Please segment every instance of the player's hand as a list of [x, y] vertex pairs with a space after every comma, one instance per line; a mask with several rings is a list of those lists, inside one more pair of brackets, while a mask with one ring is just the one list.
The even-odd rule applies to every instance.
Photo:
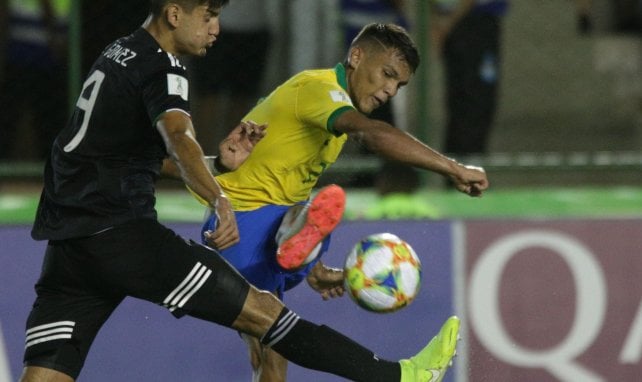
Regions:
[[238, 168], [248, 157], [258, 142], [266, 135], [267, 124], [259, 125], [252, 121], [245, 121], [236, 126], [224, 140], [219, 144], [220, 162], [227, 169], [232, 171]]
[[450, 176], [450, 178], [457, 190], [473, 197], [479, 197], [488, 188], [489, 184], [486, 174], [483, 168], [474, 166], [459, 165], [459, 171], [455, 174]]
[[319, 261], [312, 269], [307, 277], [307, 281], [311, 288], [318, 292], [321, 296], [323, 300], [328, 300], [331, 298], [341, 297], [345, 292], [344, 283], [344, 271], [340, 269], [328, 267], [323, 264]]
[[239, 242], [240, 238], [239, 233], [234, 214], [229, 201], [225, 196], [221, 196], [217, 200], [214, 210], [217, 220], [216, 231], [207, 231], [203, 233], [208, 245], [219, 250], [225, 249]]

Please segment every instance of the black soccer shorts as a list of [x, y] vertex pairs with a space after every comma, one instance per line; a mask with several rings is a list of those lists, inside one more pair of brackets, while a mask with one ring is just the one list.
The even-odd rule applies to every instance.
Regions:
[[56, 370], [77, 378], [92, 343], [99, 329], [122, 300], [128, 296], [144, 299], [164, 306], [178, 318], [186, 314], [229, 327], [240, 313], [249, 290], [249, 283], [215, 251], [197, 243], [182, 238], [156, 221], [146, 219], [133, 221], [89, 237], [59, 241], [50, 241], [46, 251], [41, 275], [36, 285], [37, 299], [27, 320], [26, 345], [24, 361], [26, 366], [40, 366]]

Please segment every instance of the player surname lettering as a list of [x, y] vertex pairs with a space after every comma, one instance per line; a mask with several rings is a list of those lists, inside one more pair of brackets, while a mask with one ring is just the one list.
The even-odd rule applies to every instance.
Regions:
[[103, 52], [103, 56], [112, 60], [116, 62], [125, 67], [127, 66], [127, 62], [135, 57], [136, 57], [137, 53], [128, 48], [123, 47], [119, 44], [114, 44]]

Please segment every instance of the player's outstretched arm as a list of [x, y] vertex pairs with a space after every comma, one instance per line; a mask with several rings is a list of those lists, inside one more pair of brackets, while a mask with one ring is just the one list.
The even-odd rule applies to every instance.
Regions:
[[467, 166], [463, 165], [431, 148], [411, 135], [384, 122], [371, 119], [356, 111], [343, 112], [336, 120], [334, 126], [335, 130], [345, 133], [351, 138], [365, 145], [368, 149], [385, 158], [438, 173], [450, 179], [458, 190], [471, 196], [479, 196], [488, 188], [489, 184], [485, 171], [481, 167]]
[[170, 111], [164, 113], [159, 119], [156, 126], [164, 140], [169, 155], [187, 186], [203, 199], [207, 201], [217, 214], [218, 218], [218, 226], [211, 239], [218, 249], [223, 249], [239, 242], [239, 234], [234, 215], [229, 202], [223, 193], [220, 187], [206, 166], [202, 149], [195, 139], [192, 123], [188, 115], [180, 111]]

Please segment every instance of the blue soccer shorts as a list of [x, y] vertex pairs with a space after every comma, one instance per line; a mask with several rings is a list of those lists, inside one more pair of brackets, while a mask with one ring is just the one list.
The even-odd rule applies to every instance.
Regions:
[[[330, 234], [325, 238], [317, 258], [300, 270], [294, 272], [283, 270], [276, 261], [277, 244], [275, 238], [283, 217], [291, 206], [268, 205], [251, 211], [239, 211], [235, 212], [236, 219], [240, 235], [240, 243], [221, 251], [221, 255], [229, 262], [252, 284], [258, 288], [276, 293], [282, 300], [284, 291], [291, 289], [302, 281], [327, 250], [330, 243]], [[216, 226], [216, 216], [212, 215], [205, 221], [201, 233], [201, 238], [205, 243], [203, 233], [207, 231], [214, 231]]]

